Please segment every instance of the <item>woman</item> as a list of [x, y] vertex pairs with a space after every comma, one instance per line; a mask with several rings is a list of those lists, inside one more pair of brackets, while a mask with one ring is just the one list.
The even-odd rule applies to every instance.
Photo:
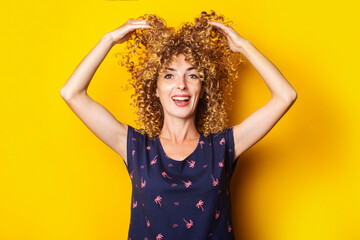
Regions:
[[[61, 90], [61, 95], [68, 105], [95, 135], [123, 158], [130, 176], [133, 186], [129, 239], [234, 239], [231, 217], [230, 180], [240, 155], [265, 136], [293, 104], [297, 97], [296, 92], [278, 69], [247, 40], [242, 37], [223, 21], [223, 17], [217, 15], [212, 11], [210, 15], [203, 11], [200, 17], [195, 19], [195, 24], [186, 23], [177, 33], [173, 28], [167, 28], [161, 19], [153, 15], [145, 15], [137, 20], [130, 20], [116, 30], [106, 34], [90, 53], [84, 58]], [[130, 82], [136, 90], [132, 97], [138, 114], [141, 129], [137, 129], [120, 122], [102, 106], [87, 96], [87, 88], [96, 70], [112, 47], [112, 45], [128, 42], [124, 64], [132, 74]], [[236, 78], [237, 72], [236, 67], [241, 61], [240, 56], [245, 56], [261, 75], [272, 95], [269, 101], [238, 125], [226, 128], [226, 114], [224, 101], [231, 89], [231, 79]], [[136, 62], [131, 60], [132, 56], [137, 56]]]

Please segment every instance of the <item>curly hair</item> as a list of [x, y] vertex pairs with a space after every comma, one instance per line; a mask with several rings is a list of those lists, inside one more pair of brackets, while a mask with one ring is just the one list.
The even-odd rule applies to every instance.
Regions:
[[195, 122], [197, 130], [206, 136], [213, 132], [223, 131], [227, 124], [227, 111], [231, 106], [225, 106], [225, 102], [231, 102], [232, 83], [238, 74], [238, 65], [244, 62], [242, 54], [232, 52], [228, 46], [226, 37], [210, 24], [209, 20], [220, 22], [228, 26], [230, 22], [224, 22], [224, 15], [218, 15], [213, 11], [209, 13], [203, 11], [200, 17], [195, 18], [195, 23], [184, 23], [177, 32], [173, 27], [167, 27], [165, 20], [155, 15], [145, 14], [137, 19], [144, 20], [153, 27], [145, 29], [136, 29], [127, 42], [124, 53], [118, 52], [122, 57], [121, 64], [131, 73], [131, 77], [128, 81], [135, 91], [131, 97], [132, 101], [131, 105], [134, 109], [138, 119], [134, 122], [141, 127], [141, 134], [146, 134], [151, 138], [159, 135], [163, 125], [164, 115], [160, 100], [155, 95], [158, 77], [175, 59], [178, 54], [184, 54], [188, 62], [197, 69], [204, 93], [197, 106]]

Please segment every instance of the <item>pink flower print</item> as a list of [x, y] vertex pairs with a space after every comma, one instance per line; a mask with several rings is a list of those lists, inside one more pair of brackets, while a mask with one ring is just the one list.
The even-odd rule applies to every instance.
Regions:
[[199, 144], [200, 142], [201, 150], [202, 148], [203, 143], [204, 145], [204, 141], [200, 141]]
[[179, 227], [178, 226], [178, 224], [173, 224], [173, 228]]
[[191, 184], [192, 186], [192, 182], [190, 181], [184, 182], [186, 181], [182, 181], [185, 185], [186, 188], [188, 188]]
[[174, 187], [177, 186], [177, 185], [178, 184], [174, 183], [170, 186]]
[[221, 145], [225, 144], [225, 138], [222, 138], [220, 142], [218, 143]]
[[220, 215], [220, 211], [216, 210], [215, 215], [215, 219], [218, 219]]
[[146, 223], [147, 227], [150, 227], [150, 219], [149, 221], [145, 215]]
[[217, 186], [219, 183], [218, 177], [217, 179], [216, 177], [216, 181], [213, 176], [214, 175], [211, 175], [213, 180], [213, 186]]
[[230, 222], [227, 222], [228, 226], [228, 232], [231, 232], [232, 228], [232, 226], [228, 223]]
[[146, 237], [144, 237], [144, 240], [148, 240], [148, 238]]
[[163, 239], [163, 235], [160, 233], [156, 236], [156, 240], [160, 240]]
[[162, 173], [162, 176], [165, 178], [172, 179], [171, 176], [170, 178], [164, 170]]
[[207, 164], [202, 167], [205, 168], [208, 166], [208, 165]]
[[134, 169], [129, 175], [132, 180], [133, 178]]
[[190, 168], [194, 168], [195, 162], [196, 161], [190, 160], [192, 161], [186, 161], [190, 164], [189, 165]]
[[135, 201], [132, 206], [134, 208], [136, 208], [138, 204], [137, 201]]
[[135, 141], [136, 141], [136, 137], [135, 139], [134, 137], [130, 140]]
[[143, 169], [144, 169], [144, 165], [140, 165], [140, 168]]
[[173, 167], [173, 164], [169, 163], [168, 166], [169, 167]]
[[232, 149], [230, 147], [229, 152], [232, 152]]
[[193, 225], [193, 221], [190, 219], [188, 223], [184, 218], [183, 220], [185, 221], [186, 225], [186, 226], [188, 229], [192, 227]]
[[134, 149], [132, 152], [132, 158], [134, 162], [134, 156], [136, 152]]
[[142, 204], [143, 208], [145, 205], [143, 202]]
[[154, 160], [151, 160], [150, 164], [153, 165], [157, 162], [157, 156], [159, 155], [157, 155], [152, 159]]
[[147, 146], [146, 148], [147, 150], [151, 150], [151, 146]]
[[225, 166], [224, 165], [224, 159], [220, 162], [218, 162], [218, 166], [221, 167]]
[[213, 234], [214, 233], [209, 233], [208, 237], [209, 236], [210, 238]]
[[160, 195], [159, 195], [154, 199], [155, 203], [160, 205], [160, 207], [162, 207], [161, 203], [161, 199], [162, 199]]
[[179, 206], [179, 202], [174, 202], [175, 207], [176, 206]]
[[196, 205], [197, 208], [200, 208], [201, 206], [202, 211], [204, 211], [203, 204], [205, 203], [201, 200], [199, 200], [199, 201]]
[[143, 180], [143, 177], [141, 177], [141, 188], [144, 188], [146, 185], [146, 180]]

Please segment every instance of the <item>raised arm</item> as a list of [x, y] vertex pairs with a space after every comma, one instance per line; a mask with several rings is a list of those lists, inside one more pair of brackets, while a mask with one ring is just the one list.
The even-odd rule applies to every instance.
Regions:
[[100, 104], [95, 101], [86, 93], [91, 80], [96, 71], [112, 47], [118, 43], [122, 43], [127, 40], [135, 29], [140, 28], [149, 28], [150, 26], [146, 24], [145, 20], [128, 20], [125, 24], [111, 32], [104, 35], [94, 48], [93, 48], [79, 64], [73, 73], [62, 88], [60, 94], [70, 108], [89, 129], [102, 141], [121, 156], [127, 165], [126, 149], [127, 131], [128, 125], [120, 122], [105, 108]]
[[261, 76], [270, 90], [272, 97], [266, 104], [254, 112], [242, 122], [239, 124], [234, 126], [234, 143], [235, 141], [234, 159], [238, 158], [241, 154], [252, 146], [264, 137], [290, 108], [297, 98], [297, 93], [288, 81], [274, 65], [249, 41], [243, 38], [231, 27], [229, 27], [217, 22], [211, 21], [210, 23], [215, 27], [223, 34], [227, 37], [228, 45], [232, 51], [242, 53], [254, 67]]

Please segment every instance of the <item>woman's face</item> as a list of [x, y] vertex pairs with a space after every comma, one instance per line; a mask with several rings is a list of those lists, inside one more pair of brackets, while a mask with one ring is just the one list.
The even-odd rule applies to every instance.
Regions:
[[163, 108], [164, 118], [172, 116], [178, 118], [190, 118], [195, 117], [197, 105], [200, 97], [202, 97], [202, 84], [199, 78], [198, 71], [191, 65], [185, 61], [185, 55], [179, 54], [174, 62], [157, 78], [156, 96], [159, 98]]

